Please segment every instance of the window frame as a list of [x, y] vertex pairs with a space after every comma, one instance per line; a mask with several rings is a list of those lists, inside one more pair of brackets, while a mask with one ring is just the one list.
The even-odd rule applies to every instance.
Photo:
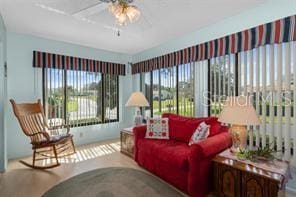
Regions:
[[[102, 86], [102, 98], [99, 104], [101, 105], [102, 109], [102, 121], [98, 122], [88, 122], [76, 124], [69, 124], [69, 123], [66, 117], [67, 117], [67, 102], [63, 102], [63, 107], [64, 111], [63, 118], [65, 124], [72, 128], [76, 127], [80, 127], [93, 125], [97, 125], [109, 123], [119, 122], [119, 111], [120, 113], [119, 106], [119, 75], [116, 75], [116, 98], [117, 102], [116, 104], [117, 110], [116, 119], [106, 120], [105, 117], [106, 108], [105, 107], [105, 94], [106, 96], [105, 87], [105, 78], [107, 74], [99, 73], [101, 74]], [[51, 69], [42, 67], [42, 93], [43, 109], [45, 113], [46, 111], [46, 93], [46, 88], [48, 88], [46, 82], [46, 73], [47, 73], [45, 69]], [[63, 73], [64, 79], [64, 88], [63, 86], [64, 92], [64, 97], [67, 101], [68, 96], [67, 93], [67, 71], [65, 68]]]

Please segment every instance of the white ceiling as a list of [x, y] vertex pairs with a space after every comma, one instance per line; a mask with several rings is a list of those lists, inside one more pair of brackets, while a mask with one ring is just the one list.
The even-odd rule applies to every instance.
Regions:
[[[121, 37], [116, 36], [116, 30], [113, 16], [105, 9], [108, 5], [105, 3], [100, 3], [100, 0], [0, 0], [0, 11], [3, 17], [8, 31], [29, 34], [56, 40], [68, 42], [91, 47], [129, 54], [134, 54], [158, 45], [185, 34], [202, 28], [256, 6], [267, 0], [135, 0], [134, 4], [140, 8], [142, 15], [140, 20], [121, 29]], [[89, 7], [93, 8], [82, 11]]]

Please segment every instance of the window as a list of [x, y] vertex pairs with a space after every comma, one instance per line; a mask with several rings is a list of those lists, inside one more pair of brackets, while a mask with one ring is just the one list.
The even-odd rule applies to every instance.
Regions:
[[166, 68], [155, 70], [148, 73], [141, 74], [141, 83], [145, 93], [146, 97], [151, 105], [145, 109], [145, 116], [159, 116], [163, 113], [174, 113], [186, 116], [194, 116], [195, 112], [195, 105], [194, 98], [195, 100], [194, 89], [194, 68], [196, 64], [192, 63]]
[[153, 116], [158, 116], [167, 112], [176, 113], [177, 108], [176, 81], [176, 67], [170, 67], [172, 68], [155, 70], [149, 73], [145, 73], [144, 75], [145, 81], [145, 94], [151, 106], [150, 108], [146, 108], [146, 116], [148, 115], [149, 116], [151, 112]]
[[116, 75], [103, 74], [95, 72], [85, 71], [70, 70], [47, 68], [43, 68], [43, 94], [45, 106], [45, 112], [49, 120], [49, 124], [54, 125], [64, 123], [66, 123], [74, 127], [95, 124], [118, 121], [119, 117], [118, 108], [119, 91], [118, 76]]

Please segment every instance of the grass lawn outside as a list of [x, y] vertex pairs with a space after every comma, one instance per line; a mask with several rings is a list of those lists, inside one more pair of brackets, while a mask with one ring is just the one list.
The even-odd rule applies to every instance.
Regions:
[[78, 102], [74, 100], [73, 101], [69, 101], [67, 102], [67, 106], [68, 112], [73, 112], [78, 111]]
[[[163, 113], [169, 112], [172, 113], [177, 113], [177, 109], [176, 108], [177, 102], [176, 98], [172, 98], [174, 99], [170, 99], [162, 100], [161, 103], [162, 108], [161, 111], [163, 112], [160, 112], [159, 107], [159, 101], [157, 100], [153, 100], [153, 114], [156, 115], [160, 115]], [[190, 116], [195, 115], [191, 113], [194, 112], [194, 103], [188, 98], [179, 98], [179, 114], [182, 115], [186, 116]], [[170, 107], [169, 106], [169, 105], [173, 105]], [[169, 107], [170, 109], [169, 111]]]

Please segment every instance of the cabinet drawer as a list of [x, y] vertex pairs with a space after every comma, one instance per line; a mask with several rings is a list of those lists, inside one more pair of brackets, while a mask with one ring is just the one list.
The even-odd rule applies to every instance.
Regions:
[[242, 172], [242, 186], [243, 184], [242, 191], [242, 196], [245, 197], [262, 197], [269, 196], [268, 193], [268, 181], [265, 179], [257, 175], [252, 174], [247, 172]]
[[240, 197], [240, 181], [241, 175], [239, 170], [233, 168], [226, 165], [220, 164], [214, 164], [216, 165], [215, 170], [216, 168], [215, 173], [217, 173], [218, 178], [218, 182], [216, 182], [216, 191], [218, 191], [219, 196], [228, 197]]

